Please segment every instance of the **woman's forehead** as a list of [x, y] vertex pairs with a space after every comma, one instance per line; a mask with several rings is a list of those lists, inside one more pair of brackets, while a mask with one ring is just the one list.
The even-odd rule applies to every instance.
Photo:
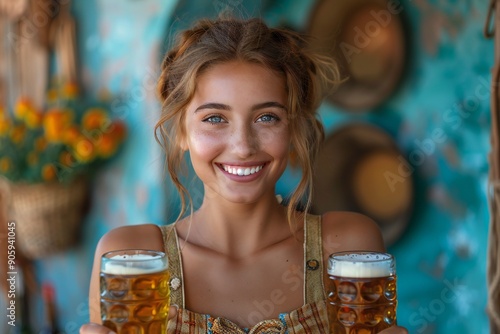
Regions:
[[218, 96], [224, 96], [229, 94], [240, 95], [248, 95], [253, 94], [257, 96], [264, 97], [268, 96], [273, 98], [286, 101], [287, 95], [286, 83], [284, 77], [275, 71], [260, 64], [238, 61], [232, 61], [223, 63], [216, 64], [205, 70], [199, 75], [196, 81], [195, 95]]

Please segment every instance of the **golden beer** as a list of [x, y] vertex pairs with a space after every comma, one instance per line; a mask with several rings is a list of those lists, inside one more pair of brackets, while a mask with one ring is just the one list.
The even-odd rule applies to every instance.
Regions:
[[144, 250], [125, 250], [106, 253], [101, 259], [100, 287], [101, 297], [101, 318], [103, 325], [120, 334], [165, 334], [169, 307], [170, 288], [169, 283], [168, 260], [164, 253], [160, 252]]
[[366, 252], [346, 252], [333, 254], [329, 257], [328, 270], [328, 313], [330, 325], [330, 334], [372, 334], [377, 333], [396, 324], [396, 313], [397, 301], [396, 282], [395, 261], [392, 255], [386, 253]]

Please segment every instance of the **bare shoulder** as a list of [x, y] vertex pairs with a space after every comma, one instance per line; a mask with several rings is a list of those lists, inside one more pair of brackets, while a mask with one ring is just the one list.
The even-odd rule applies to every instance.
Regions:
[[331, 211], [322, 215], [322, 224], [323, 246], [324, 250], [329, 254], [334, 252], [354, 250], [386, 251], [381, 232], [375, 221], [368, 217], [359, 213], [340, 211]]
[[151, 224], [143, 224], [139, 225], [132, 225], [119, 227], [111, 230], [104, 235], [100, 240], [97, 246], [96, 253], [102, 254], [108, 251], [123, 249], [148, 249], [161, 251], [164, 249], [162, 235], [160, 230], [157, 225]]

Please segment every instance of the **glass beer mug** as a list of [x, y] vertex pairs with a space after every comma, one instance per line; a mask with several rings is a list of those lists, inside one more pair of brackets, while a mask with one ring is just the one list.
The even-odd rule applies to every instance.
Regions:
[[329, 255], [328, 272], [329, 279], [327, 284], [328, 298], [327, 306], [330, 325], [330, 334], [372, 334], [377, 333], [396, 324], [396, 308], [397, 304], [395, 260], [393, 256], [387, 253], [367, 252], [342, 252]]
[[165, 334], [169, 307], [170, 290], [169, 284], [168, 260], [164, 252], [145, 250], [122, 250], [105, 253], [101, 258], [100, 289], [101, 317], [103, 325], [120, 334]]

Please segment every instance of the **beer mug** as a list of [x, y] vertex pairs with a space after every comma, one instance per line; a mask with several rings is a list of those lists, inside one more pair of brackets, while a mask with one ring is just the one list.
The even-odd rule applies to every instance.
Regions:
[[103, 325], [119, 334], [139, 333], [144, 334], [165, 334], [169, 307], [170, 290], [169, 284], [168, 260], [164, 252], [145, 250], [120, 250], [106, 253], [101, 257], [100, 286], [101, 317]]
[[377, 333], [396, 324], [396, 310], [397, 302], [395, 261], [393, 256], [387, 253], [365, 252], [347, 252], [335, 253], [329, 256], [328, 269], [329, 279], [327, 283], [328, 301], [327, 306], [330, 325], [330, 334], [370, 334]]

